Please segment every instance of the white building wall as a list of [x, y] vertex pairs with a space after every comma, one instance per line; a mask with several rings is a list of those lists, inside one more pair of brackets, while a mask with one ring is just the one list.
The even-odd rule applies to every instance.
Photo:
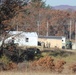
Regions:
[[29, 39], [29, 43], [28, 43], [31, 47], [31, 45], [36, 46], [37, 46], [38, 41], [38, 37], [30, 37]]
[[[27, 33], [24, 34], [24, 33], [18, 36], [13, 36], [12, 36], [5, 40], [5, 43], [9, 43], [7, 42], [13, 38], [11, 37], [14, 37], [14, 43], [16, 43], [20, 46], [37, 46], [38, 42], [38, 37], [36, 33], [34, 34], [33, 32], [33, 36], [30, 32], [29, 34]], [[26, 38], [28, 38], [28, 42], [26, 42]]]
[[62, 43], [66, 43], [66, 37], [62, 37], [62, 41], [63, 39]]
[[[26, 38], [24, 37], [20, 38], [16, 38], [15, 43], [18, 43], [20, 47], [21, 46], [37, 46], [37, 41], [38, 43], [37, 39], [39, 38], [35, 37], [26, 37], [28, 38], [28, 42], [26, 42]], [[20, 39], [19, 41], [17, 40]]]
[[76, 43], [73, 43], [72, 45], [72, 49], [76, 50]]
[[66, 37], [62, 37], [62, 46], [65, 46], [66, 44]]

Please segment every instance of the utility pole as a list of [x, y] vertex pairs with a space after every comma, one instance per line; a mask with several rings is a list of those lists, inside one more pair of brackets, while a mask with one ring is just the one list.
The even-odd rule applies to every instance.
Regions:
[[18, 30], [18, 24], [17, 26], [17, 32]]
[[38, 19], [37, 23], [38, 29], [38, 34], [39, 36], [39, 32], [40, 30], [39, 31], [40, 21], [40, 14], [38, 10]]
[[37, 21], [38, 31], [38, 36], [39, 34], [39, 21]]
[[48, 36], [48, 32], [49, 26], [48, 28], [49, 24], [47, 20], [47, 32], [46, 36]]
[[76, 21], [75, 23], [75, 47], [76, 45]]
[[70, 38], [70, 42], [71, 40], [71, 29], [72, 21], [70, 19], [70, 32], [69, 34]]

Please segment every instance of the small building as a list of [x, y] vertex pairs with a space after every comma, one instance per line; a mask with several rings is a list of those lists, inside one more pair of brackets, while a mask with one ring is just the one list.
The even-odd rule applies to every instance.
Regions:
[[72, 49], [75, 50], [76, 50], [76, 43], [73, 43], [72, 45]]
[[40, 41], [42, 45], [43, 44], [44, 47], [55, 48], [55, 47], [60, 48], [64, 47], [66, 43], [66, 37], [62, 36], [39, 36], [38, 39], [39, 43]]
[[10, 31], [9, 33], [10, 37], [5, 40], [5, 43], [7, 43], [11, 42], [12, 38], [14, 41], [14, 43], [18, 44], [20, 46], [37, 46], [38, 44], [38, 36], [36, 32], [29, 32], [17, 31]]

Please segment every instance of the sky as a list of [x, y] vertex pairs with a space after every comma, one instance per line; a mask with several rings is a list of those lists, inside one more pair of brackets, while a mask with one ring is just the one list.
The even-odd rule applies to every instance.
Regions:
[[52, 6], [63, 5], [67, 5], [76, 6], [76, 0], [42, 0], [45, 1], [46, 5], [50, 4], [48, 5]]

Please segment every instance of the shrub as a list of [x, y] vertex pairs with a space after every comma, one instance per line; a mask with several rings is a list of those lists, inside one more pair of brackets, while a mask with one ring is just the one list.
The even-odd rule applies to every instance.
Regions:
[[32, 64], [32, 69], [37, 70], [48, 70], [48, 68], [51, 72], [54, 68], [54, 64], [53, 61], [55, 60], [48, 56], [45, 57], [43, 57], [38, 60], [34, 61]]
[[63, 60], [58, 60], [55, 64], [55, 71], [59, 73], [61, 73], [63, 71], [64, 67], [63, 68], [64, 64], [65, 64], [67, 63]]
[[36, 70], [44, 71], [48, 71], [48, 70], [60, 73], [63, 71], [64, 67], [63, 68], [64, 64], [65, 64], [67, 63], [63, 60], [60, 60], [55, 63], [53, 58], [49, 56], [44, 56], [46, 57], [43, 57], [38, 60], [36, 60], [32, 63], [31, 68], [31, 69]]
[[10, 60], [9, 59], [7, 56], [3, 55], [0, 59], [0, 63], [1, 62], [5, 64], [8, 64]]
[[76, 73], [76, 64], [73, 64], [69, 66], [69, 70], [70, 70], [74, 73]]
[[71, 52], [70, 52], [59, 50], [54, 50], [56, 51], [51, 51], [49, 55], [56, 57], [58, 56], [62, 57], [66, 57], [75, 53]]

